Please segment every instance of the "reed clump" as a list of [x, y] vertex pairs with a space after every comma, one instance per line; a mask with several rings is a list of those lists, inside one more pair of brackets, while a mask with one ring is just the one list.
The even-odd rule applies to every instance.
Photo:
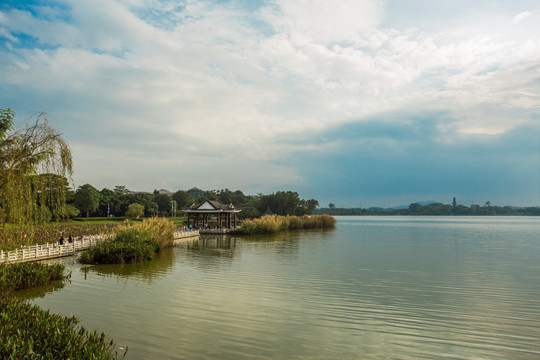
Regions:
[[26, 263], [0, 264], [0, 292], [4, 292], [44, 285], [51, 281], [64, 279], [64, 266], [60, 264], [54, 264], [48, 265], [35, 262], [30, 262]]
[[113, 341], [108, 341], [103, 333], [90, 332], [83, 328], [78, 326], [79, 320], [74, 316], [69, 317], [53, 314], [18, 298], [0, 294], [0, 358], [5, 359], [119, 359], [120, 357], [115, 350], [115, 345]]
[[153, 259], [163, 248], [172, 246], [174, 239], [175, 224], [164, 218], [152, 218], [145, 219], [141, 222], [127, 222], [117, 227], [111, 239], [101, 243], [85, 251], [81, 254], [80, 261], [86, 264], [120, 264], [125, 263], [140, 262]]
[[313, 229], [317, 228], [321, 229], [326, 228], [331, 228], [335, 227], [336, 220], [331, 216], [327, 215], [297, 216], [285, 216], [267, 215], [262, 217], [253, 219], [249, 219], [244, 222], [241, 228], [234, 231], [235, 234], [251, 235], [260, 234], [273, 234], [281, 231], [293, 229]]

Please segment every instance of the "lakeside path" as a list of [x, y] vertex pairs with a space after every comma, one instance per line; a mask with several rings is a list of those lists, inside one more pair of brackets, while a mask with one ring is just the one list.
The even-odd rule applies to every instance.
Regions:
[[[0, 250], [0, 263], [10, 263], [36, 261], [51, 259], [75, 255], [77, 252], [85, 250], [107, 239], [109, 236], [97, 235], [92, 236], [84, 236], [76, 239], [71, 242], [66, 241], [62, 246], [58, 243], [50, 243], [23, 247], [10, 251], [6, 251]], [[174, 245], [188, 239], [199, 236], [199, 231], [178, 231], [174, 233]]]

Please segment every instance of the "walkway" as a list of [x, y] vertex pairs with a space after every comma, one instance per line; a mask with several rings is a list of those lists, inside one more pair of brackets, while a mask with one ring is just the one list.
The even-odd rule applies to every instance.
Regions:
[[[6, 251], [0, 250], [0, 263], [8, 263], [23, 262], [43, 260], [56, 258], [75, 255], [79, 251], [85, 250], [108, 238], [106, 236], [96, 235], [94, 236], [86, 236], [75, 239], [71, 243], [66, 240], [65, 244], [61, 245], [57, 243], [38, 245], [23, 247], [10, 251]], [[198, 231], [174, 232], [175, 243], [181, 240], [195, 237], [200, 235]]]

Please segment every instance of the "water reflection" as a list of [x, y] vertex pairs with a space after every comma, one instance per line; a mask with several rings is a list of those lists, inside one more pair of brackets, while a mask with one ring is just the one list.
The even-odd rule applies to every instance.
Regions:
[[65, 282], [69, 283], [69, 278], [64, 280], [58, 280], [54, 281], [42, 286], [27, 289], [17, 290], [14, 295], [22, 299], [26, 299], [43, 298], [48, 295], [52, 293], [60, 290], [64, 288]]
[[87, 280], [89, 272], [104, 277], [113, 276], [120, 277], [126, 280], [131, 278], [132, 279], [150, 284], [154, 281], [165, 276], [170, 273], [176, 261], [176, 254], [173, 248], [169, 248], [167, 249], [163, 249], [157, 257], [153, 260], [139, 263], [122, 264], [98, 265], [83, 266], [78, 270], [84, 275], [84, 279]]

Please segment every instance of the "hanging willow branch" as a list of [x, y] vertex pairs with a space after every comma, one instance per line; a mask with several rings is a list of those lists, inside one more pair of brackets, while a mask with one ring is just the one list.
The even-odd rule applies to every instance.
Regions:
[[27, 123], [24, 128], [16, 130], [9, 129], [0, 136], [0, 214], [4, 217], [4, 221], [15, 223], [31, 223], [48, 221], [51, 216], [61, 217], [62, 210], [65, 206], [65, 192], [67, 185], [67, 179], [72, 173], [72, 157], [70, 148], [59, 132], [50, 126], [46, 113], [39, 113], [32, 124]]

